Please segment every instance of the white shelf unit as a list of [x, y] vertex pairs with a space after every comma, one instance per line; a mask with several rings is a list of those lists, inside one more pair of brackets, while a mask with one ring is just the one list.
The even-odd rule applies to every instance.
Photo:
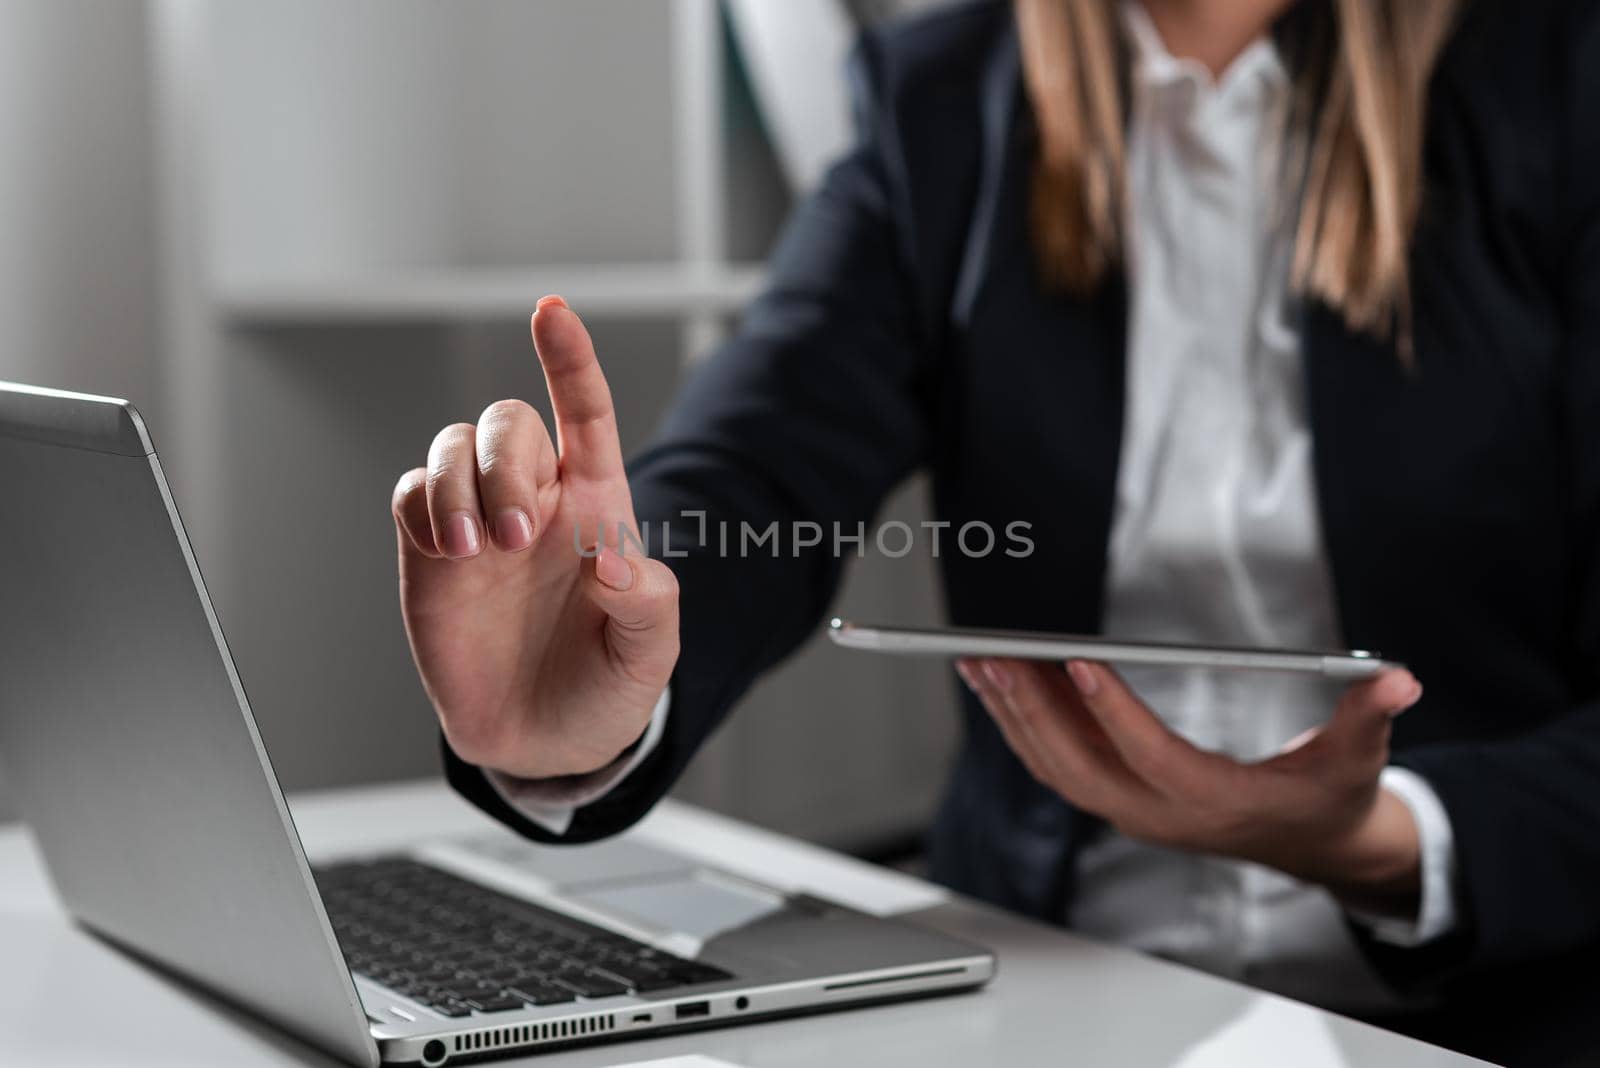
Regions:
[[534, 301], [546, 293], [558, 293], [585, 316], [720, 319], [737, 313], [757, 292], [764, 272], [757, 266], [712, 266], [701, 269], [689, 263], [655, 264], [578, 264], [531, 269], [460, 268], [449, 270], [414, 270], [323, 278], [271, 278], [230, 283], [216, 294], [216, 303], [231, 324], [242, 326], [366, 324], [516, 318], [529, 315]]
[[681, 323], [686, 360], [710, 343], [759, 284], [759, 263], [728, 261], [723, 34], [717, 0], [587, 0], [472, 0], [448, 5], [347, 0], [332, 5], [301, 0], [259, 6], [226, 0], [203, 12], [186, 0], [166, 0], [177, 21], [206, 40], [201, 78], [208, 103], [197, 166], [209, 182], [201, 264], [206, 300], [228, 326], [256, 327], [514, 318], [526, 315], [543, 292], [561, 292], [592, 316], [673, 318]]

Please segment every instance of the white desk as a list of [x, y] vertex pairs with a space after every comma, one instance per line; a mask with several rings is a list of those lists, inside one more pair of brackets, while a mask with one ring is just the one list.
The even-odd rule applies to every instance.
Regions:
[[[751, 1068], [827, 1065], [1007, 1066], [1057, 1065], [1207, 1068], [1466, 1065], [1480, 1063], [1326, 1013], [1014, 917], [897, 875], [687, 807], [668, 803], [630, 834], [716, 855], [720, 864], [780, 885], [803, 886], [882, 911], [914, 911], [920, 922], [995, 948], [1000, 957], [1000, 977], [982, 992], [505, 1061], [551, 1068], [593, 1068], [698, 1052]], [[322, 1054], [170, 978], [154, 973], [73, 925], [55, 902], [28, 835], [9, 825], [0, 836], [0, 1063], [31, 1066], [178, 1065], [334, 1065]], [[331, 792], [291, 799], [296, 819], [312, 860], [440, 835], [505, 832], [439, 784], [429, 782]]]

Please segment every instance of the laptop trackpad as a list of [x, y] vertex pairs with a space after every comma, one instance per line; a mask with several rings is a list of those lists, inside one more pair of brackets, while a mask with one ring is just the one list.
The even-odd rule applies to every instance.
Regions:
[[786, 904], [783, 896], [706, 870], [690, 870], [624, 883], [613, 883], [591, 887], [569, 887], [564, 895], [574, 901], [612, 915], [626, 923], [659, 932], [687, 935], [702, 942], [784, 910]]

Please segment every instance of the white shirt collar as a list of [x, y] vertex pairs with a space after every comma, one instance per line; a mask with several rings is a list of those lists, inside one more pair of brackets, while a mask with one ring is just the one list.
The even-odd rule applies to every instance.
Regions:
[[1289, 75], [1271, 35], [1263, 34], [1250, 43], [1215, 80], [1205, 65], [1194, 59], [1174, 56], [1167, 48], [1157, 28], [1140, 0], [1123, 0], [1120, 6], [1124, 28], [1130, 43], [1133, 77], [1142, 85], [1149, 88], [1162, 88], [1187, 83], [1199, 88], [1215, 89], [1223, 95], [1232, 95], [1246, 86], [1258, 81], [1274, 88], [1289, 84]]

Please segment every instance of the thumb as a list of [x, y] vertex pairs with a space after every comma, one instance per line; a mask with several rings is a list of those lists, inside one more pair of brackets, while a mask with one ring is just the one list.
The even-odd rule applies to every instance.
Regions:
[[607, 616], [606, 638], [621, 667], [632, 675], [651, 678], [659, 672], [664, 677], [669, 674], [678, 654], [679, 614], [679, 588], [675, 574], [662, 562], [645, 556], [629, 556], [604, 546], [595, 557], [590, 585], [592, 599]]
[[1383, 671], [1371, 678], [1354, 684], [1345, 690], [1325, 731], [1326, 742], [1363, 749], [1374, 742], [1386, 745], [1390, 721], [1418, 701], [1422, 693], [1421, 683], [1409, 672], [1401, 667]]

